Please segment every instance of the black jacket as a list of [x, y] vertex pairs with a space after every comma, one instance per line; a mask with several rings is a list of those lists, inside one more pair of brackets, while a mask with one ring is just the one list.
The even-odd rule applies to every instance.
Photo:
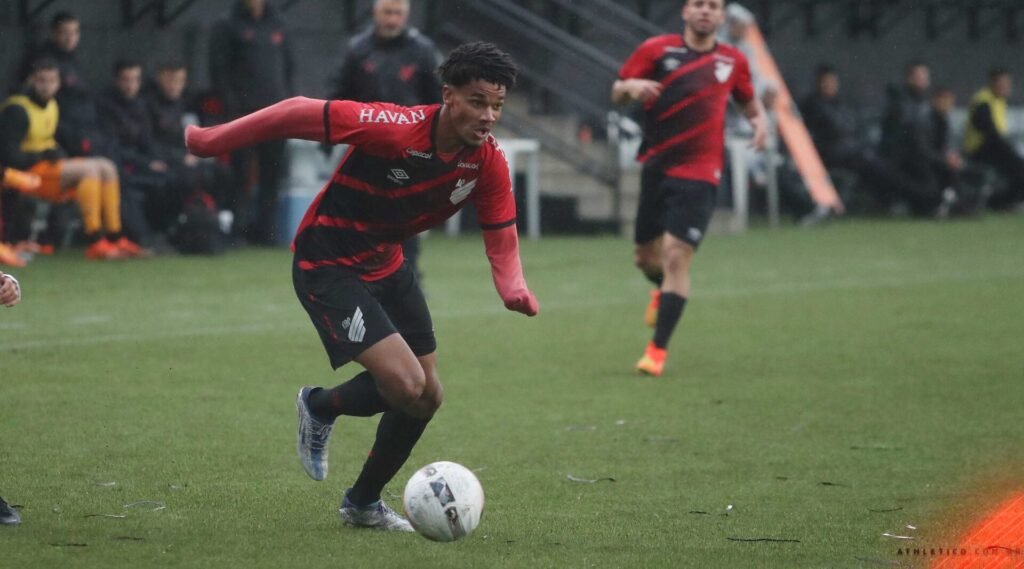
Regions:
[[145, 104], [150, 124], [152, 128], [152, 136], [156, 151], [162, 160], [178, 165], [183, 161], [187, 153], [184, 144], [184, 131], [183, 120], [188, 108], [184, 98], [174, 101], [167, 99], [158, 90], [145, 97]]
[[408, 29], [394, 39], [384, 39], [377, 37], [372, 27], [351, 39], [348, 45], [346, 56], [331, 85], [331, 98], [366, 102], [385, 102], [408, 106], [437, 103], [441, 101], [441, 85], [436, 70], [441, 61], [441, 55], [432, 41], [415, 29]]
[[816, 92], [806, 97], [800, 104], [799, 108], [802, 118], [823, 161], [827, 166], [831, 166], [853, 151], [859, 149], [860, 145], [857, 137], [856, 122], [853, 112], [836, 97], [826, 99]]
[[882, 156], [899, 163], [911, 165], [928, 158], [931, 153], [927, 139], [929, 106], [925, 94], [916, 92], [907, 86], [899, 88], [890, 87], [888, 91], [888, 101], [882, 123], [882, 139], [878, 150]]
[[101, 125], [106, 136], [111, 143], [114, 157], [127, 174], [139, 173], [148, 171], [150, 162], [159, 159], [152, 137], [152, 129], [144, 102], [141, 96], [131, 100], [126, 99], [115, 88], [110, 88], [101, 95], [97, 103], [99, 108]]
[[212, 30], [210, 48], [210, 64], [211, 82], [215, 89], [225, 99], [228, 115], [235, 116], [248, 113], [291, 97], [294, 93], [294, 63], [289, 36], [284, 23], [273, 5], [267, 4], [261, 20], [254, 19], [239, 1], [228, 16], [218, 22]]

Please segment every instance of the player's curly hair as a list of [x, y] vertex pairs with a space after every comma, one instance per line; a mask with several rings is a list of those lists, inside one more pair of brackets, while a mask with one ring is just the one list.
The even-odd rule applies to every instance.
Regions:
[[453, 50], [439, 68], [438, 72], [442, 80], [446, 84], [457, 87], [463, 86], [474, 80], [482, 80], [509, 88], [514, 87], [516, 82], [517, 68], [510, 56], [493, 44], [485, 42], [474, 42], [461, 45]]

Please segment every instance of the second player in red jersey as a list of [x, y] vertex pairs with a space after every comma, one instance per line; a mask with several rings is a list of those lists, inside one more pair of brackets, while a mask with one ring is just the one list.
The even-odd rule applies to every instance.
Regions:
[[356, 482], [344, 493], [339, 511], [345, 524], [394, 531], [413, 531], [410, 523], [380, 500], [382, 490], [403, 465], [444, 398], [436, 363], [436, 343], [430, 314], [413, 270], [402, 260], [401, 241], [440, 223], [471, 201], [477, 209], [495, 287], [507, 308], [533, 317], [539, 305], [525, 283], [519, 257], [515, 207], [507, 163], [490, 131], [501, 115], [507, 88], [515, 84], [516, 69], [508, 55], [486, 42], [457, 47], [440, 67], [443, 104], [417, 107], [293, 98], [220, 126], [188, 129], [186, 139], [191, 152], [199, 156], [215, 155], [275, 138], [295, 138], [352, 145], [332, 178], [308, 210], [294, 241], [293, 280], [296, 294], [318, 332], [334, 369], [354, 360], [366, 370], [336, 388], [302, 387], [295, 402], [298, 417], [297, 450], [303, 468], [314, 480], [324, 480], [328, 471], [328, 440], [337, 416], [372, 416], [383, 412], [374, 445]]
[[639, 205], [635, 226], [636, 263], [647, 278], [659, 288], [653, 291], [646, 320], [656, 331], [636, 367], [639, 372], [657, 376], [662, 375], [668, 341], [682, 315], [690, 292], [690, 263], [707, 230], [712, 215], [723, 162], [725, 112], [730, 96], [739, 104], [754, 127], [753, 146], [763, 148], [766, 136], [765, 111], [754, 95], [748, 63], [739, 50], [717, 42], [714, 35], [724, 19], [723, 0], [683, 0], [683, 33], [658, 36], [645, 41], [625, 62], [611, 92], [615, 103], [640, 102], [644, 110], [644, 138], [638, 158], [643, 164]]

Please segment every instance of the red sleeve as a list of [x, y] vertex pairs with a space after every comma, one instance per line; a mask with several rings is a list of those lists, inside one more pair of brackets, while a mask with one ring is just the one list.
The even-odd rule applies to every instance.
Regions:
[[505, 227], [514, 225], [516, 221], [516, 207], [508, 164], [505, 156], [496, 142], [489, 141], [484, 144], [493, 144], [489, 154], [481, 169], [481, 173], [477, 187], [478, 191], [474, 193], [474, 203], [481, 228], [485, 230]]
[[655, 40], [658, 38], [651, 38], [643, 43], [633, 52], [620, 69], [619, 74], [619, 79], [627, 79], [650, 78], [654, 71], [656, 49]]
[[325, 130], [325, 109], [326, 101], [299, 97], [293, 97], [224, 124], [206, 128], [190, 126], [186, 129], [186, 145], [192, 154], [203, 157], [220, 155], [241, 148], [271, 140], [293, 138], [317, 141], [323, 141]]
[[735, 52], [736, 62], [736, 71], [734, 83], [731, 93], [734, 99], [741, 103], [746, 103], [753, 99], [755, 95], [755, 91], [753, 86], [749, 64], [743, 53], [738, 51]]

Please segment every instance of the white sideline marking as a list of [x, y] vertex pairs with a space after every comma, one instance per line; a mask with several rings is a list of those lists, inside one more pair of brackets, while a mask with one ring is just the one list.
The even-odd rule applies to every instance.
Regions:
[[[1024, 271], [1005, 271], [989, 273], [976, 273], [964, 272], [870, 279], [847, 279], [832, 281], [773, 283], [762, 286], [712, 290], [695, 294], [693, 298], [710, 300], [771, 294], [780, 295], [832, 290], [865, 290], [879, 288], [904, 287], [946, 282], [982, 281], [1004, 278], [1024, 278]], [[148, 341], [196, 337], [204, 337], [300, 330], [306, 330], [309, 326], [307, 319], [302, 319], [293, 324], [278, 322], [146, 332], [120, 333], [75, 338], [59, 337], [28, 340], [0, 345], [0, 352], [45, 348]], [[541, 301], [542, 311], [573, 309], [634, 304], [642, 308], [645, 304], [645, 297], [632, 295], [628, 297], [594, 298], [554, 303]], [[491, 308], [471, 310], [449, 310], [431, 311], [434, 320], [467, 318], [503, 314], [507, 312], [496, 297]], [[0, 327], [25, 328], [23, 324], [9, 323]]]

